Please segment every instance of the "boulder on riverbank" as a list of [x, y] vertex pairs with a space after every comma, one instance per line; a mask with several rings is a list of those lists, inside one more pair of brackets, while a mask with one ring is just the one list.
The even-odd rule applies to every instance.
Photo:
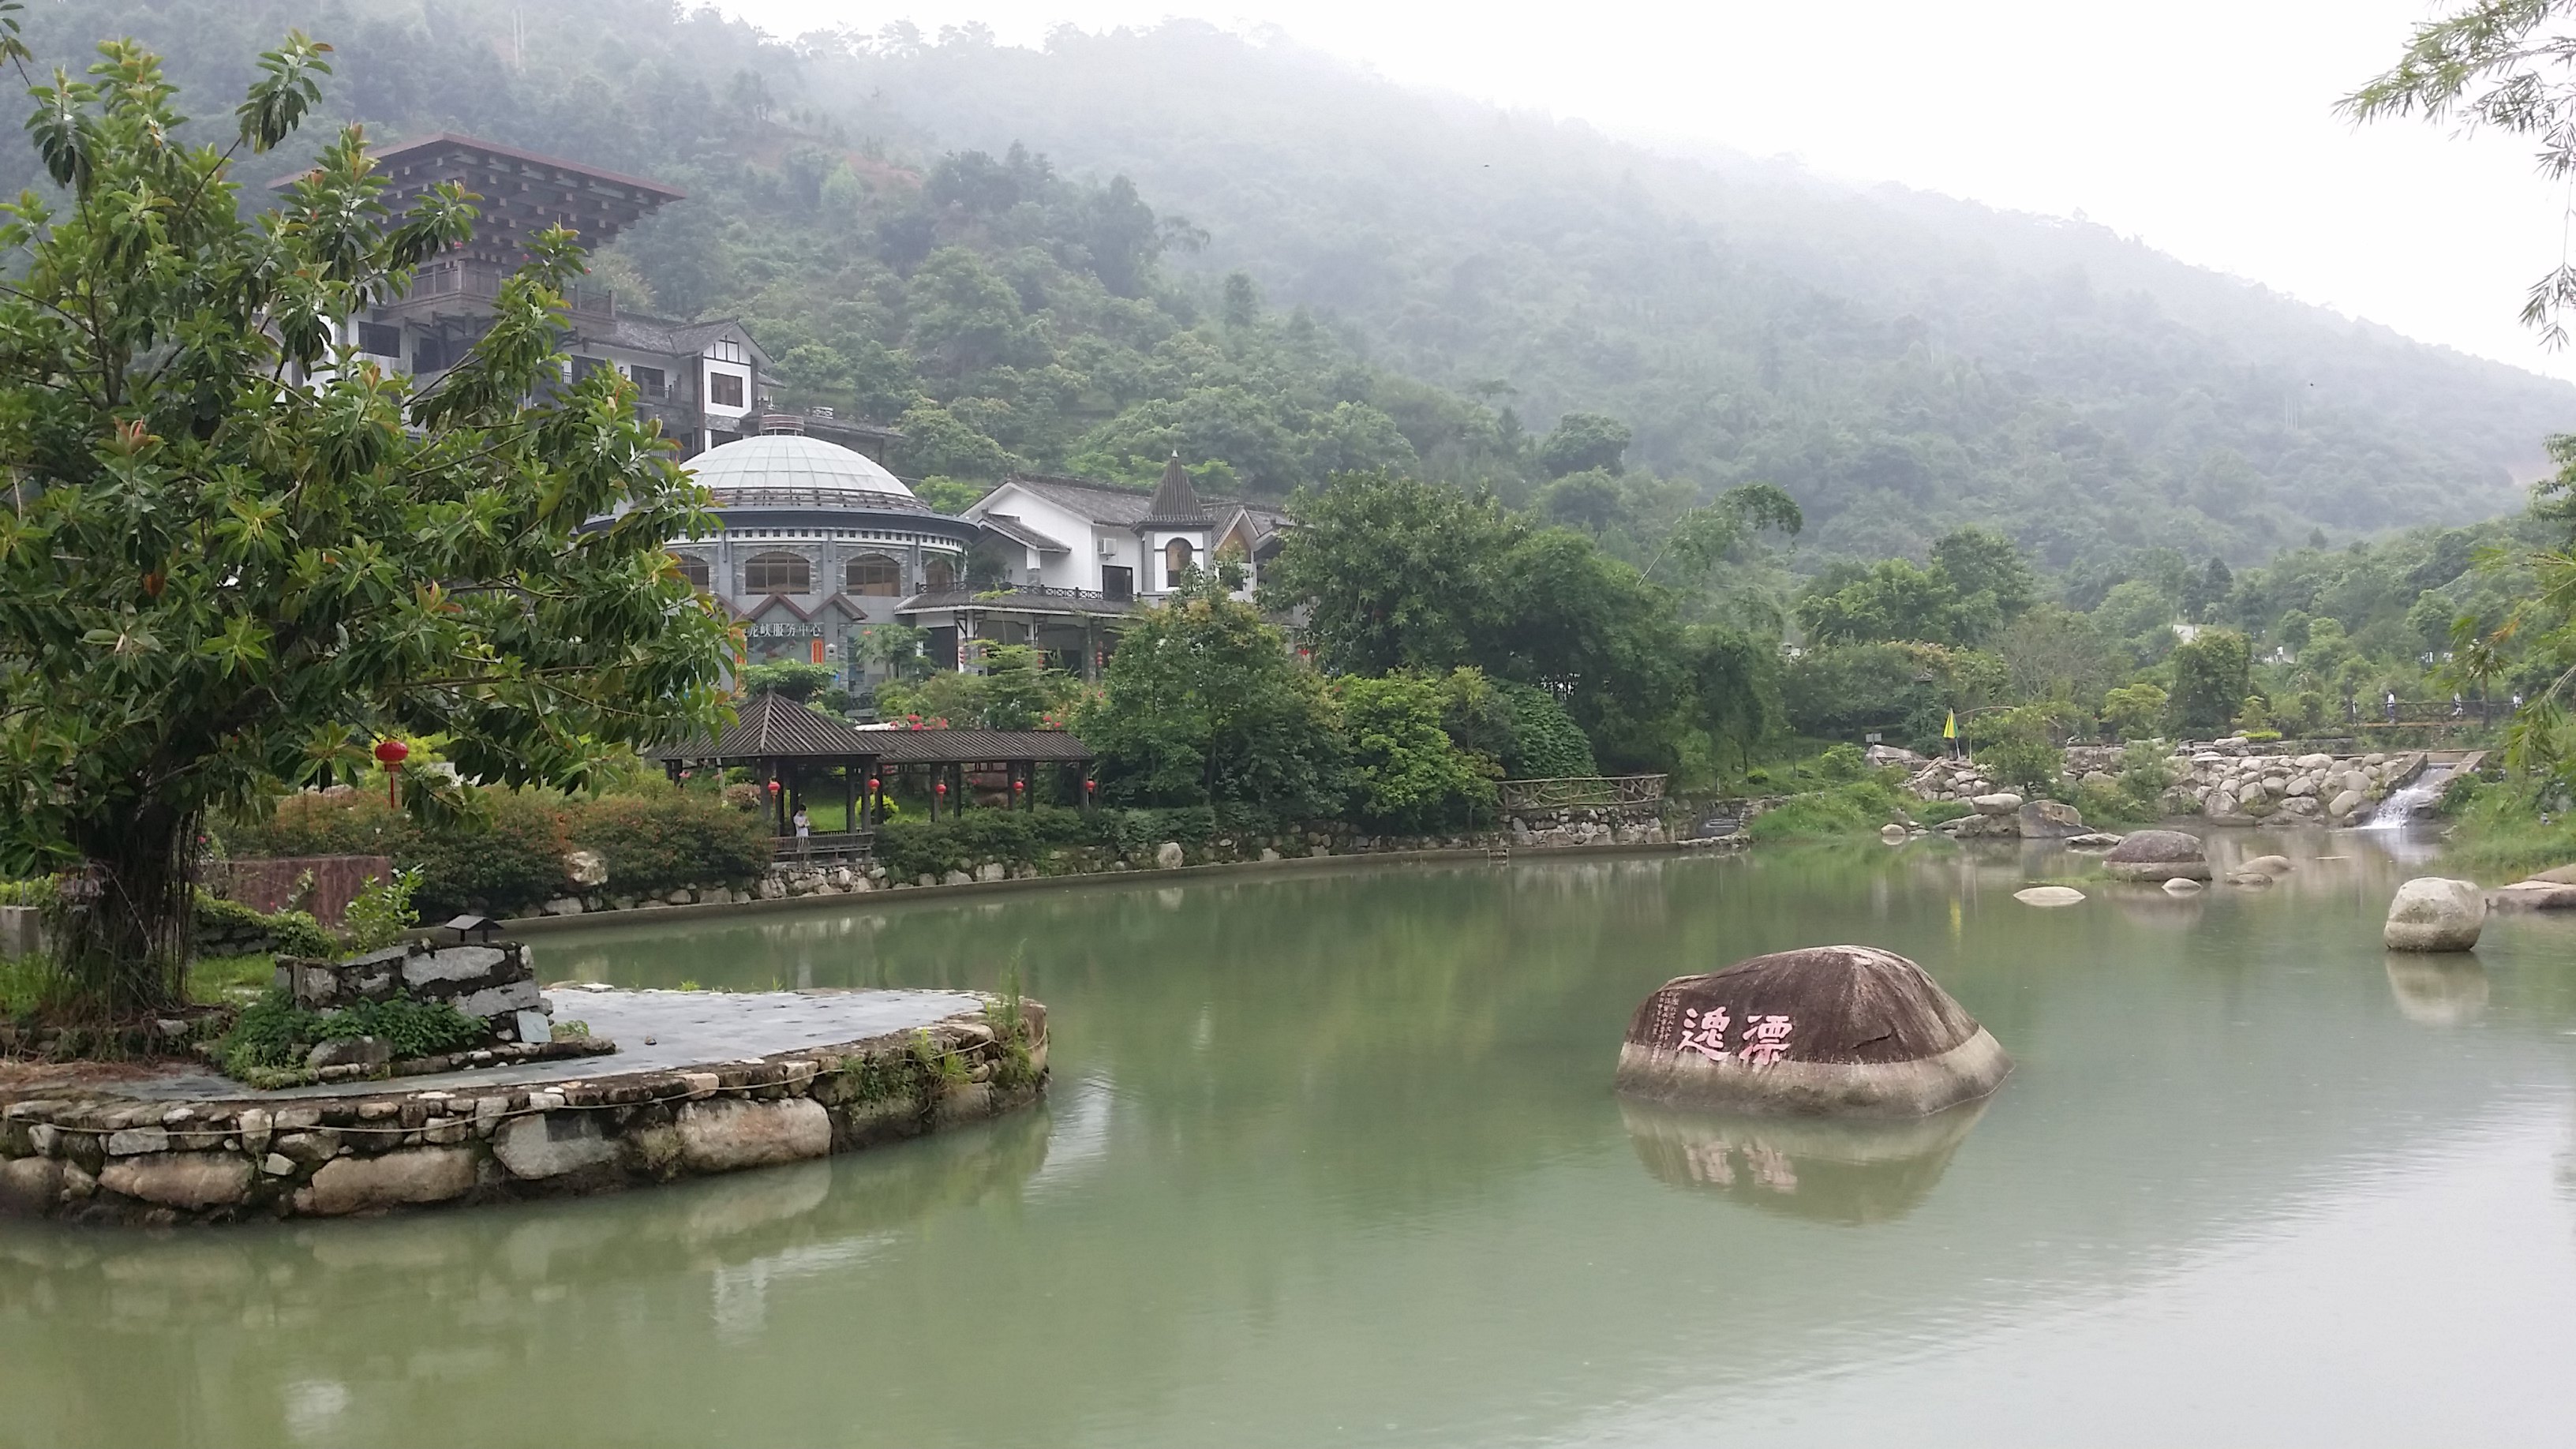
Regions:
[[2168, 830], [2146, 830], [2129, 834], [2103, 858], [2104, 867], [2115, 879], [2156, 884], [2173, 878], [2207, 882], [2212, 874], [2202, 842], [2188, 833]]
[[2393, 897], [2384, 928], [2383, 941], [2389, 950], [2419, 952], [2455, 952], [2473, 949], [2481, 933], [2487, 909], [2486, 895], [2472, 882], [2440, 877], [2421, 877], [2404, 882]]
[[2082, 891], [2069, 887], [2051, 885], [2039, 885], [2016, 891], [2014, 898], [2024, 904], [2042, 908], [2067, 906], [2082, 903], [2086, 899]]
[[1631, 1096], [1748, 1113], [1910, 1118], [1991, 1094], [2013, 1065], [1999, 1044], [1915, 962], [1878, 948], [1838, 944], [1749, 958], [1716, 973], [1675, 978], [1650, 996], [1635, 1013], [1620, 1054], [1615, 1084]]

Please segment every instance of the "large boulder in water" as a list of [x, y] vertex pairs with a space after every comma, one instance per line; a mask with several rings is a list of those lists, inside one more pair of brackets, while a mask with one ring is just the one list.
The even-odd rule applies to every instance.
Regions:
[[1620, 1091], [1643, 1098], [1750, 1113], [1899, 1117], [1924, 1115], [1992, 1093], [2013, 1065], [1998, 1043], [1916, 963], [1878, 948], [1844, 945], [1807, 948], [1751, 958], [1717, 972], [1673, 979], [1648, 998], [1633, 1017], [1619, 1059], [1616, 1082]]
[[2175, 879], [2209, 881], [2212, 875], [2201, 840], [2187, 833], [2167, 830], [2148, 830], [2131, 833], [2103, 858], [2104, 869], [2116, 879], [2152, 883]]
[[2383, 942], [2389, 950], [2423, 952], [2467, 951], [2474, 947], [2481, 933], [2487, 907], [2485, 894], [2474, 882], [2438, 877], [2422, 877], [2403, 882], [2393, 899], [2384, 925]]

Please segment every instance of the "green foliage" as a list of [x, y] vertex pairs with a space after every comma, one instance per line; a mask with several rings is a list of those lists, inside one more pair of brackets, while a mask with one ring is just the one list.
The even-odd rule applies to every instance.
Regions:
[[1301, 814], [1328, 816], [1340, 807], [1347, 775], [1334, 707], [1318, 675], [1292, 658], [1283, 635], [1251, 606], [1231, 598], [1212, 576], [1202, 575], [1130, 624], [1105, 670], [1102, 693], [1084, 701], [1075, 720], [1076, 731], [1098, 753], [1102, 793], [1111, 800], [1160, 805], [1241, 801]]
[[249, 1081], [264, 1073], [292, 1072], [300, 1069], [312, 1047], [324, 1042], [371, 1036], [385, 1041], [397, 1060], [461, 1050], [485, 1039], [485, 1027], [447, 1003], [397, 998], [382, 1002], [362, 1002], [348, 1008], [318, 1013], [297, 1004], [289, 993], [273, 989], [257, 1002], [240, 1010], [229, 1032], [216, 1043], [216, 1055], [227, 1074]]
[[2053, 712], [2043, 706], [2024, 706], [1982, 714], [1970, 721], [1969, 730], [1977, 763], [1995, 780], [2030, 798], [2058, 795], [2065, 754], [2052, 736]]
[[58, 878], [53, 876], [40, 876], [28, 879], [0, 880], [0, 906], [24, 906], [45, 907], [53, 904], [57, 898]]
[[2454, 822], [2444, 853], [2444, 867], [2492, 884], [2524, 878], [2539, 870], [2576, 863], [2576, 811], [2572, 811], [2566, 786], [2553, 778], [2526, 775], [2497, 783], [2480, 782], [2462, 787], [2457, 798], [2447, 792], [2441, 806]]
[[419, 868], [397, 868], [389, 878], [370, 879], [345, 908], [341, 929], [348, 951], [360, 954], [394, 944], [418, 923], [419, 917], [411, 902], [423, 876]]
[[[584, 781], [607, 746], [712, 717], [726, 626], [671, 568], [663, 545], [706, 526], [702, 496], [633, 411], [633, 388], [609, 368], [560, 386], [563, 294], [582, 269], [571, 232], [527, 236], [530, 263], [500, 288], [489, 329], [432, 391], [370, 365], [338, 343], [330, 324], [398, 291], [413, 266], [469, 238], [474, 211], [453, 185], [390, 217], [359, 131], [349, 129], [308, 158], [268, 224], [244, 215], [227, 151], [171, 144], [182, 122], [158, 59], [136, 44], [108, 41], [88, 81], [30, 89], [36, 147], [65, 207], [31, 193], [0, 210], [0, 240], [19, 258], [0, 310], [0, 446], [14, 482], [0, 520], [0, 869], [83, 864], [101, 883], [60, 927], [65, 969], [103, 1007], [129, 1010], [179, 1001], [186, 948], [188, 851], [199, 818], [269, 787], [356, 773], [375, 737], [444, 735], [444, 753], [472, 777], [508, 783]], [[280, 145], [320, 94], [324, 50], [297, 33], [270, 54], [239, 116], [240, 143], [255, 154]], [[615, 526], [584, 533], [584, 520], [614, 513]]]
[[1439, 680], [1403, 671], [1378, 678], [1348, 677], [1334, 681], [1353, 779], [1351, 802], [1358, 818], [1374, 828], [1402, 833], [1422, 833], [1465, 822], [1474, 810], [1491, 805], [1495, 796], [1488, 765], [1456, 746], [1443, 725], [1446, 692]]
[[789, 660], [748, 665], [739, 672], [738, 682], [746, 696], [770, 692], [801, 703], [813, 699], [836, 684], [839, 676], [833, 668], [825, 665]]
[[1615, 475], [1624, 469], [1624, 455], [1633, 438], [1627, 425], [1615, 418], [1592, 413], [1570, 412], [1561, 416], [1557, 424], [1540, 445], [1537, 458], [1541, 468], [1551, 480], [1592, 469]]
[[[769, 863], [775, 842], [761, 816], [726, 805], [719, 796], [700, 791], [654, 791], [573, 803], [564, 809], [565, 833], [573, 845], [597, 851], [607, 862], [609, 892], [652, 896], [681, 886], [722, 883], [740, 888], [758, 877]], [[551, 890], [560, 888], [563, 866], [559, 855], [554, 861]]]
[[1783, 708], [1790, 727], [1800, 735], [1851, 740], [1872, 729], [1890, 733], [1892, 740], [1925, 751], [1941, 748], [1943, 723], [1953, 709], [1963, 715], [2001, 696], [2006, 686], [2005, 664], [1994, 655], [1919, 643], [1875, 643], [1808, 651], [1782, 671]]
[[1908, 804], [1891, 784], [1871, 778], [1796, 796], [1754, 818], [1745, 828], [1757, 843], [1840, 837], [1873, 834], [1892, 820], [1908, 813]]
[[2169, 710], [2172, 726], [2181, 737], [2205, 737], [2222, 733], [2240, 709], [2250, 687], [2250, 645], [2245, 635], [2231, 630], [2204, 628], [2193, 640], [2176, 645], [2171, 658], [2173, 681]]
[[1507, 778], [1592, 778], [1600, 775], [1589, 740], [1551, 692], [1529, 684], [1503, 683], [1495, 686], [1511, 710], [1512, 744], [1504, 759]]
[[1049, 666], [1046, 653], [1025, 644], [982, 644], [980, 672], [938, 671], [915, 684], [893, 681], [878, 686], [878, 711], [883, 718], [914, 718], [925, 721], [944, 720], [952, 727], [1006, 730], [1061, 728], [1082, 688], [1071, 674]]
[[2036, 593], [2036, 577], [2011, 541], [1989, 530], [1971, 527], [1948, 534], [1932, 545], [1933, 563], [1924, 568], [1901, 558], [1884, 559], [1866, 568], [1850, 567], [1828, 570], [1802, 593], [1795, 611], [1811, 642], [1826, 646], [1904, 640], [1972, 647], [1984, 645], [2029, 608]]
[[2101, 716], [2105, 727], [2122, 740], [2139, 740], [2160, 733], [2170, 715], [2168, 692], [2150, 682], [2142, 681], [2107, 691], [2103, 698]]

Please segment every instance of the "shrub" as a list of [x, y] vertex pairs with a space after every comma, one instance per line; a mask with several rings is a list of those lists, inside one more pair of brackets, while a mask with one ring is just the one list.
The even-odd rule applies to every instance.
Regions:
[[1598, 777], [1600, 771], [1590, 741], [1552, 692], [1526, 684], [1504, 683], [1494, 686], [1509, 706], [1513, 739], [1503, 761], [1508, 777], [1517, 779]]
[[1362, 819], [1379, 829], [1419, 834], [1457, 821], [1494, 798], [1493, 786], [1475, 759], [1457, 746], [1443, 726], [1444, 692], [1438, 681], [1408, 672], [1377, 678], [1346, 677], [1334, 683], [1349, 744], [1355, 787], [1353, 801]]
[[2030, 796], [2050, 796], [2059, 790], [2065, 755], [2050, 736], [2050, 712], [2043, 706], [2023, 706], [1982, 716], [1971, 726], [1980, 743], [1974, 759], [1992, 778]]
[[[774, 843], [761, 816], [731, 807], [722, 797], [704, 792], [660, 790], [575, 803], [564, 810], [570, 843], [599, 853], [608, 864], [608, 888], [616, 893], [657, 894], [682, 886], [719, 882], [738, 886], [759, 876], [770, 860]], [[560, 852], [553, 862], [554, 879], [561, 879]]]
[[1862, 780], [1792, 797], [1778, 807], [1755, 818], [1746, 828], [1756, 842], [1844, 836], [1873, 833], [1902, 813], [1911, 813], [1892, 787], [1878, 780]]
[[350, 902], [344, 912], [342, 934], [350, 951], [366, 952], [392, 945], [418, 922], [418, 914], [410, 904], [421, 878], [421, 870], [397, 868], [390, 879], [371, 880]]
[[486, 1028], [448, 1003], [398, 999], [382, 1002], [363, 1002], [345, 1009], [317, 1013], [297, 1004], [288, 992], [273, 990], [238, 1014], [231, 1029], [216, 1045], [217, 1056], [227, 1073], [244, 1080], [300, 1069], [312, 1046], [323, 1042], [371, 1036], [385, 1041], [396, 1058], [409, 1058], [462, 1049], [483, 1040]]

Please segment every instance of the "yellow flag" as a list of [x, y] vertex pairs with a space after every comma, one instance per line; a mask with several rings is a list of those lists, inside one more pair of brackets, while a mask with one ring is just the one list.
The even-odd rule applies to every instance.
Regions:
[[1948, 712], [1943, 733], [1943, 739], [1957, 739], [1957, 721], [1955, 711]]

